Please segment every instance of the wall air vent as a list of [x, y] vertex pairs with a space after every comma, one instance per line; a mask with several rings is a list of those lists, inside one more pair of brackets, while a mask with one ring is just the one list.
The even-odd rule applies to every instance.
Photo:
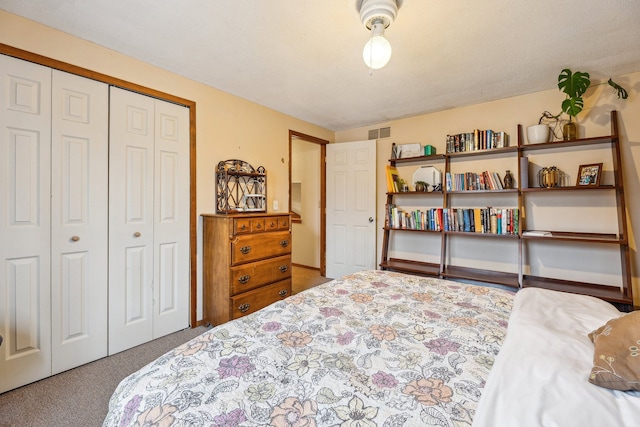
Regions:
[[373, 129], [368, 131], [368, 138], [369, 140], [381, 138], [386, 138], [390, 137], [390, 127], [383, 127], [385, 128]]

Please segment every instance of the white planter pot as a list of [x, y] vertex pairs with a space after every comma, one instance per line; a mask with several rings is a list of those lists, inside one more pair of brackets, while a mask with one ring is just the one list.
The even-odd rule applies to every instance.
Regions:
[[550, 136], [550, 127], [546, 124], [538, 124], [540, 125], [535, 125], [527, 127], [527, 140], [529, 144], [536, 144], [540, 143], [549, 142]]

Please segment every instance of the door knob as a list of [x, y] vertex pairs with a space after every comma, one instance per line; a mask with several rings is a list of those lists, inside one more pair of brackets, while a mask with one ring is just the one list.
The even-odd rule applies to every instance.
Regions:
[[76, 242], [80, 240], [80, 237], [78, 236], [72, 236], [70, 240], [74, 242]]
[[368, 221], [370, 222], [370, 223], [374, 221], [374, 218], [373, 217], [369, 217]]
[[137, 238], [141, 236], [141, 233], [139, 232], [135, 232], [134, 234], [134, 238], [135, 237]]

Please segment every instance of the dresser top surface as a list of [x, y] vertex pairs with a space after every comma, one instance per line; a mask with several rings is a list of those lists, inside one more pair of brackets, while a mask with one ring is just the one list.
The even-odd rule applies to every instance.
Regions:
[[203, 217], [226, 218], [249, 218], [262, 217], [269, 216], [267, 217], [280, 216], [290, 216], [290, 213], [286, 212], [263, 212], [259, 213], [242, 213], [220, 214], [216, 214], [204, 213], [200, 215]]

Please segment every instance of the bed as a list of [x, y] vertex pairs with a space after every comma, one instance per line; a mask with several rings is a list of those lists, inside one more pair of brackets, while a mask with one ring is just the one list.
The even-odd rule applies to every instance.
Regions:
[[[555, 297], [545, 299], [526, 289], [516, 294], [508, 290], [382, 271], [365, 271], [340, 278], [288, 298], [248, 316], [214, 327], [122, 380], [112, 396], [103, 426], [161, 425], [166, 426], [247, 426], [264, 425], [287, 426], [463, 426], [586, 425], [553, 423], [555, 412], [545, 419], [547, 405], [561, 412], [563, 405], [545, 398], [549, 383], [533, 384], [527, 374], [537, 374], [534, 361], [544, 350], [544, 340], [534, 332], [524, 336], [536, 344], [535, 353], [529, 353], [519, 340], [511, 341], [513, 314], [519, 313], [515, 323], [526, 329], [526, 321], [559, 314], [553, 311], [541, 314], [540, 302], [554, 308]], [[594, 352], [588, 337], [580, 356], [587, 358], [585, 371], [578, 375], [580, 384], [597, 390], [596, 399], [617, 401], [612, 407], [622, 411], [616, 422], [601, 425], [638, 425], [640, 418], [640, 398], [637, 393], [608, 390], [586, 382]], [[605, 306], [604, 315], [592, 315], [590, 322], [580, 327], [589, 333], [606, 321], [622, 314], [606, 303], [595, 300]], [[573, 394], [575, 385], [568, 380], [558, 392]], [[581, 324], [580, 316], [567, 316]], [[543, 379], [557, 374], [551, 369]]]

